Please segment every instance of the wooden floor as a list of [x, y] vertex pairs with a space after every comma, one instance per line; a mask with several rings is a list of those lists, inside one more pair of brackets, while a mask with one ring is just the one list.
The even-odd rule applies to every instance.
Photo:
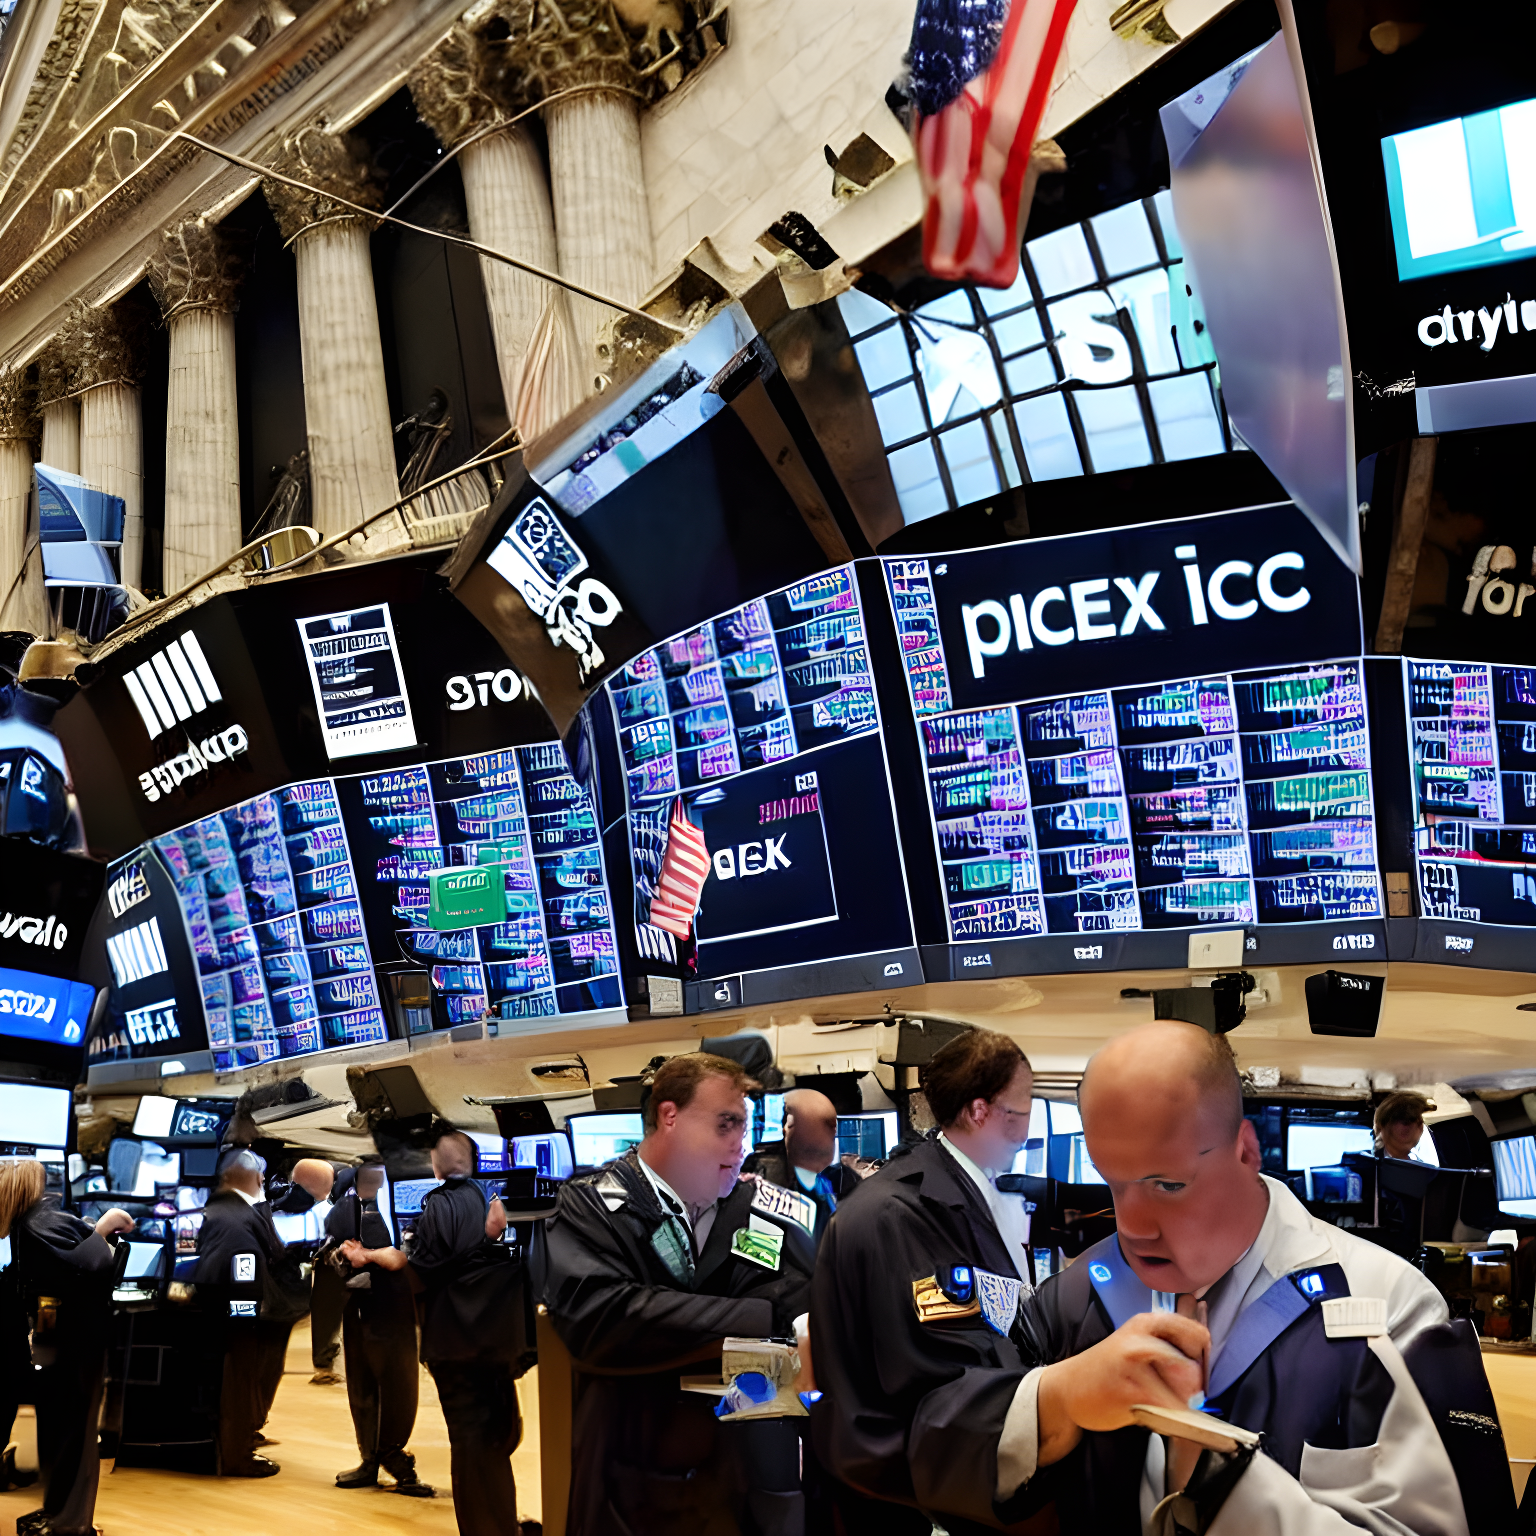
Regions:
[[[131, 1468], [103, 1471], [96, 1519], [108, 1536], [360, 1536], [452, 1536], [456, 1529], [450, 1492], [448, 1439], [430, 1376], [422, 1370], [420, 1406], [412, 1442], [420, 1478], [438, 1488], [435, 1500], [409, 1499], [381, 1490], [336, 1490], [335, 1474], [358, 1464], [344, 1385], [311, 1387], [310, 1338], [307, 1321], [294, 1330], [284, 1376], [266, 1433], [279, 1443], [265, 1451], [283, 1467], [280, 1475], [264, 1480], [228, 1479]], [[525, 1424], [524, 1440], [513, 1459], [522, 1519], [540, 1518], [535, 1371], [518, 1383]], [[36, 1487], [0, 1494], [0, 1536], [12, 1536], [15, 1520], [38, 1505], [40, 1498]], [[34, 1423], [26, 1409], [16, 1426], [20, 1465], [35, 1466]]]

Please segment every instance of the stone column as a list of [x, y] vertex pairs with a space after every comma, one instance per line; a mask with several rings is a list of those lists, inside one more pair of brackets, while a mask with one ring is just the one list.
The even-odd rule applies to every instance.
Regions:
[[[552, 187], [561, 275], [626, 303], [637, 305], [652, 284], [654, 260], [640, 148], [639, 104], [635, 97], [622, 90], [596, 90], [547, 104], [543, 114], [548, 136]], [[612, 372], [606, 334], [617, 312], [606, 306], [571, 295], [573, 344], [582, 369], [583, 395], [594, 393], [596, 375]], [[584, 71], [574, 69], [564, 83], [579, 80]]]
[[79, 473], [88, 485], [123, 498], [125, 513], [120, 572], [122, 583], [136, 588], [142, 585], [143, 523], [142, 431], [139, 382], [142, 369], [135, 335], [113, 307], [78, 307], [60, 342], [71, 350], [80, 406]]
[[79, 474], [79, 402], [73, 395], [73, 371], [66, 352], [55, 338], [38, 356], [39, 394], [38, 401], [41, 417], [41, 463], [74, 474]]
[[32, 441], [38, 426], [32, 393], [21, 371], [0, 370], [0, 629], [24, 629], [38, 636], [46, 633], [46, 603], [40, 555], [36, 552], [26, 561], [29, 501], [33, 477]]
[[[508, 417], [529, 438], [559, 418], [578, 399], [569, 366], [568, 323], [564, 289], [484, 256], [481, 271]], [[555, 228], [543, 155], [535, 134], [522, 124], [512, 124], [469, 143], [457, 157], [465, 192], [471, 239], [551, 272], [558, 270]], [[510, 71], [498, 71], [499, 46], [462, 23], [413, 72], [408, 82], [419, 115], [450, 150], [514, 113], [525, 101], [521, 93], [508, 95]]]
[[[369, 245], [370, 221], [325, 197], [268, 181], [263, 188], [284, 237], [293, 244], [297, 266], [300, 330], [314, 527], [325, 537], [351, 528], [400, 499]], [[302, 131], [286, 142], [278, 170], [371, 209], [381, 204], [376, 182], [360, 141], [315, 127]]]
[[169, 341], [163, 587], [169, 593], [235, 553], [242, 545], [234, 311], [240, 271], [236, 254], [218, 228], [196, 218], [167, 233], [158, 259], [150, 265], [150, 283], [165, 319]]

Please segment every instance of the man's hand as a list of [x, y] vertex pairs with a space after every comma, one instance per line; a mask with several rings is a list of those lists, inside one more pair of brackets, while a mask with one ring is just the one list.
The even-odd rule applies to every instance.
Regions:
[[356, 1238], [342, 1242], [339, 1249], [340, 1255], [355, 1268], [361, 1268], [369, 1262], [368, 1252]]
[[116, 1235], [131, 1232], [135, 1226], [135, 1220], [130, 1214], [119, 1208], [112, 1208], [102, 1213], [93, 1226], [96, 1233], [106, 1238]]
[[484, 1230], [486, 1237], [492, 1241], [500, 1241], [508, 1224], [507, 1214], [499, 1196], [489, 1202]]
[[1084, 1431], [1107, 1432], [1131, 1425], [1130, 1407], [1137, 1404], [1184, 1408], [1203, 1387], [1201, 1359], [1210, 1351], [1209, 1331], [1198, 1322], [1171, 1314], [1139, 1314], [1106, 1339], [1078, 1355], [1044, 1368], [1038, 1385], [1038, 1466], [1058, 1462], [1075, 1447]]

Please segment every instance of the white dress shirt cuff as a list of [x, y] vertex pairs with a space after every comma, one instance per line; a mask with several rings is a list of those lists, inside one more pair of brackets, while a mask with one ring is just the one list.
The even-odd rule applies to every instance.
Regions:
[[1006, 1501], [1033, 1478], [1037, 1470], [1039, 1444], [1037, 1392], [1043, 1367], [1030, 1371], [1020, 1382], [1005, 1419], [998, 1445], [996, 1495], [999, 1502]]

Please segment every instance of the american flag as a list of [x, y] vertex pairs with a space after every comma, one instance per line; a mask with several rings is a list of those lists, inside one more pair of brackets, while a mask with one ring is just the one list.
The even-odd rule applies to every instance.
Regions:
[[914, 142], [926, 200], [923, 234], [923, 262], [932, 275], [1006, 288], [1018, 275], [1022, 193], [1030, 155], [1076, 0], [919, 0], [911, 52]]
[[666, 847], [656, 891], [650, 905], [650, 924], [680, 938], [688, 937], [710, 869], [710, 858], [702, 829], [689, 819], [683, 800], [680, 796], [673, 804]]

